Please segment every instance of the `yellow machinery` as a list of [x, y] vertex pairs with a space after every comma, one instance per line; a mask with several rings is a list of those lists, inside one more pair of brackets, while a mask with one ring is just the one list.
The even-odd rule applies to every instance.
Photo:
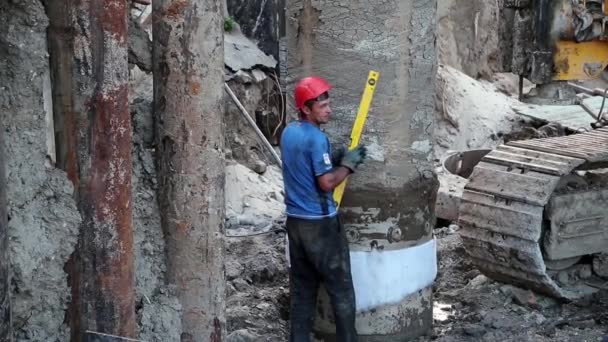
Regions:
[[[485, 274], [495, 279], [528, 288], [559, 298], [572, 299], [608, 287], [608, 126], [583, 133], [560, 137], [510, 142], [500, 146], [483, 157], [475, 167], [464, 190], [459, 210], [459, 222], [464, 246], [472, 262]], [[502, 21], [511, 27], [510, 31], [502, 27], [501, 33], [512, 38], [512, 49], [502, 49], [503, 61], [511, 61], [510, 70], [542, 86], [556, 81], [585, 80], [598, 78], [608, 65], [607, 0], [505, 0], [505, 7], [501, 13]]]
[[536, 84], [547, 84], [553, 81], [586, 80], [598, 78], [608, 65], [608, 0], [505, 0], [501, 13], [501, 39], [505, 40], [505, 46], [501, 50], [504, 70], [513, 72], [529, 79]]

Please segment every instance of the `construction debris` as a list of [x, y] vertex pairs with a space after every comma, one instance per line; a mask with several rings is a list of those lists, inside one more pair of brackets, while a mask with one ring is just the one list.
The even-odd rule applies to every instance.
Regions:
[[227, 67], [234, 71], [243, 70], [249, 70], [257, 66], [260, 66], [273, 69], [277, 66], [277, 61], [271, 56], [267, 55], [259, 49], [255, 43], [246, 37], [238, 30], [234, 30], [231, 32], [226, 32], [224, 36], [224, 45], [225, 63]]
[[[518, 75], [493, 73], [502, 62], [497, 52], [503, 43], [496, 22], [498, 3], [481, 0], [438, 0], [439, 54], [446, 66], [440, 66], [437, 77], [437, 107], [434, 143], [441, 185], [435, 214], [445, 220], [434, 231], [438, 247], [439, 273], [434, 286], [434, 329], [430, 336], [422, 337], [417, 341], [462, 342], [541, 341], [600, 341], [608, 324], [608, 284], [597, 277], [608, 278], [608, 255], [599, 253], [586, 258], [587, 264], [554, 273], [559, 284], [582, 282], [601, 291], [591, 296], [565, 304], [516, 286], [503, 284], [481, 274], [466, 257], [457, 221], [462, 192], [470, 173], [464, 155], [472, 149], [487, 151], [507, 141], [562, 136], [573, 130], [588, 129], [600, 111], [605, 91], [590, 87], [579, 106], [534, 106], [517, 102]], [[4, 1], [0, 5], [0, 59], [5, 63], [0, 71], [0, 120], [4, 137], [9, 245], [13, 325], [15, 341], [69, 341], [70, 335], [68, 305], [70, 298], [66, 261], [74, 250], [83, 217], [78, 211], [75, 196], [74, 169], [63, 171], [58, 163], [67, 156], [51, 144], [66, 138], [66, 122], [53, 122], [52, 94], [66, 95], [65, 89], [50, 87], [67, 69], [53, 70], [48, 63], [62, 61], [56, 51], [73, 32], [54, 17], [65, 7], [38, 1]], [[226, 166], [225, 203], [227, 335], [222, 337], [230, 342], [287, 340], [289, 313], [289, 285], [285, 251], [283, 186], [279, 167], [273, 165], [274, 150], [289, 111], [281, 85], [291, 82], [285, 74], [281, 80], [276, 76], [280, 32], [274, 29], [278, 17], [268, 17], [266, 9], [278, 10], [281, 1], [228, 1], [228, 5], [248, 20], [244, 35], [237, 27], [225, 36], [225, 79], [241, 106], [225, 96], [226, 155], [230, 158]], [[177, 288], [167, 284], [167, 249], [158, 200], [159, 189], [156, 159], [158, 152], [156, 122], [152, 114], [152, 69], [150, 0], [133, 0], [129, 25], [130, 107], [133, 130], [132, 164], [126, 153], [118, 170], [132, 172], [133, 276], [135, 292], [136, 336], [113, 335], [116, 340], [145, 341], [180, 341], [182, 332], [182, 306], [177, 298]], [[339, 12], [315, 11], [311, 2], [301, 2], [309, 8], [308, 18], [298, 23], [302, 38], [314, 45], [323, 21], [336, 20], [336, 25], [348, 25]], [[376, 162], [391, 164], [391, 156], [384, 154], [380, 142], [372, 142], [370, 152]], [[84, 333], [110, 338], [110, 332], [95, 328]], [[344, 105], [335, 109], [335, 115], [349, 115], [353, 108]], [[81, 49], [83, 60], [95, 64], [89, 49]], [[123, 44], [120, 49], [109, 49], [107, 58], [125, 53]], [[390, 12], [394, 2], [384, 2], [378, 12]], [[82, 22], [81, 36], [91, 38], [88, 25]], [[412, 146], [429, 150], [433, 144], [427, 141]], [[111, 79], [116, 75], [110, 67], [104, 75]], [[249, 114], [250, 122], [241, 119], [243, 109]], [[56, 107], [71, 101], [62, 96]], [[313, 56], [305, 55], [302, 61], [313, 62]], [[282, 52], [288, 49], [286, 42], [281, 40]], [[418, 37], [433, 40], [434, 35], [429, 34]], [[114, 272], [110, 280], [124, 275]], [[337, 66], [350, 69], [351, 63]], [[524, 93], [532, 86], [525, 82]], [[104, 131], [94, 136], [105, 138]], [[383, 36], [384, 29], [373, 35]], [[445, 163], [452, 156], [454, 163]]]
[[476, 80], [449, 66], [442, 65], [438, 68], [436, 88], [437, 87], [435, 135], [435, 155], [437, 160], [445, 156], [448, 151], [463, 151], [473, 149], [484, 149], [492, 148], [501, 143], [504, 134], [519, 130], [529, 125], [524, 118], [519, 116], [513, 111], [512, 107], [521, 104], [516, 98], [508, 96], [501, 92], [490, 82]]
[[249, 230], [258, 231], [267, 227], [276, 221], [281, 219], [284, 214], [283, 190], [282, 177], [279, 169], [274, 166], [269, 166], [263, 176], [242, 165], [237, 163], [229, 163], [226, 167], [226, 214], [228, 221], [226, 226], [231, 234], [239, 234], [235, 230], [247, 226]]
[[247, 111], [237, 97], [228, 84], [224, 83], [224, 88], [229, 95], [232, 100], [239, 109], [242, 115], [246, 122], [250, 125], [251, 129], [255, 132], [258, 137], [260, 141], [273, 158], [273, 161], [280, 167], [282, 167], [282, 162], [280, 157], [277, 152], [276, 152], [260, 130], [254, 120]]
[[[594, 96], [582, 100], [580, 105], [518, 105], [513, 107], [514, 111], [519, 114], [539, 121], [545, 124], [550, 123], [557, 123], [572, 131], [588, 131], [592, 129], [591, 124], [597, 121], [597, 116], [600, 111], [603, 102], [605, 101], [603, 96]], [[608, 110], [608, 105], [605, 104], [603, 109]]]

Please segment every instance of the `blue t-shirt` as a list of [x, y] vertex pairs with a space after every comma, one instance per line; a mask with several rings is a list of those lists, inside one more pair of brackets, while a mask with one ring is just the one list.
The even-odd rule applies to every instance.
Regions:
[[326, 173], [332, 169], [330, 144], [325, 134], [315, 125], [306, 121], [297, 121], [289, 124], [282, 133], [281, 142], [281, 147], [283, 166], [283, 175], [287, 216], [305, 219], [317, 219], [334, 216], [337, 212], [335, 203], [333, 199], [333, 191], [325, 192], [318, 186], [317, 177]]

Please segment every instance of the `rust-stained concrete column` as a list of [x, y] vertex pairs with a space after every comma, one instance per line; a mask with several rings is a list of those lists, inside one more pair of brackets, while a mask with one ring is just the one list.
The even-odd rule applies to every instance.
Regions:
[[128, 105], [127, 0], [93, 0], [67, 1], [51, 0], [48, 5], [51, 22], [50, 41], [51, 49], [55, 54], [52, 63], [54, 78], [55, 115], [58, 134], [58, 162], [75, 184], [78, 206], [82, 219], [76, 250], [69, 264], [72, 301], [69, 314], [73, 341], [92, 341], [96, 337], [86, 330], [126, 337], [135, 337], [133, 246], [131, 207], [131, 176], [132, 172], [131, 153], [131, 120]]
[[[370, 160], [350, 180], [341, 209], [351, 246], [351, 262], [358, 308], [357, 329], [362, 341], [399, 341], [427, 332], [432, 326], [431, 286], [436, 274], [436, 256], [432, 230], [434, 222], [434, 206], [437, 183], [432, 167], [434, 95], [434, 82], [436, 69], [435, 36], [436, 1], [420, 0], [357, 0], [353, 1], [327, 0], [298, 0], [288, 2], [287, 31], [289, 46], [288, 71], [291, 87], [300, 78], [312, 73], [325, 77], [336, 87], [332, 92], [333, 120], [325, 129], [334, 145], [347, 144], [368, 71], [377, 70], [381, 75], [362, 140], [369, 148]], [[331, 312], [327, 298], [321, 294], [321, 308], [316, 325], [317, 333], [330, 339], [333, 332]]]
[[224, 340], [226, 328], [225, 311], [224, 245], [223, 239], [225, 210], [224, 191], [225, 178], [223, 101], [224, 65], [222, 0], [154, 0], [153, 5], [153, 34], [154, 112], [158, 126], [157, 141], [158, 151], [159, 199], [163, 228], [166, 236], [167, 264], [167, 279], [170, 284], [175, 285], [182, 308], [182, 342], [218, 342]]
[[12, 341], [12, 327], [11, 312], [10, 287], [10, 269], [8, 225], [7, 219], [5, 170], [6, 166], [4, 154], [3, 133], [4, 129], [3, 125], [0, 125], [0, 341]]

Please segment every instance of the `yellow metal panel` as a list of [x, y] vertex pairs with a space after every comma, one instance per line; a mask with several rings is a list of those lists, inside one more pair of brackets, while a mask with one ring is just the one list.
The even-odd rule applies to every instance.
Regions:
[[594, 79], [598, 77], [608, 64], [608, 41], [594, 41], [577, 43], [570, 41], [558, 41], [556, 47], [556, 52], [554, 58], [555, 80], [583, 80]]
[[[351, 141], [349, 149], [350, 151], [359, 145], [360, 138], [362, 134], [374, 93], [380, 74], [375, 71], [370, 71], [368, 77], [355, 121], [351, 133]], [[347, 181], [346, 179], [334, 189], [334, 195], [333, 197], [339, 208], [344, 192]]]

